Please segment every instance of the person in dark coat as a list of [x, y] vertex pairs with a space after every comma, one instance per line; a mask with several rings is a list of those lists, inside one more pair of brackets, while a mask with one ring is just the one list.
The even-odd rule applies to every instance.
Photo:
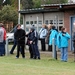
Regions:
[[40, 55], [37, 44], [38, 42], [37, 34], [38, 34], [34, 28], [35, 27], [31, 27], [30, 30], [30, 32], [28, 34], [28, 42], [30, 54], [30, 58], [36, 59], [40, 59]]
[[[15, 35], [14, 38], [14, 43], [11, 50], [10, 49], [10, 54], [13, 54], [15, 47], [16, 49], [17, 42], [15, 38]], [[16, 27], [14, 30], [14, 35], [17, 29]]]
[[14, 35], [16, 40], [17, 40], [17, 53], [16, 58], [19, 58], [19, 53], [21, 48], [21, 53], [23, 58], [25, 58], [25, 54], [24, 50], [25, 46], [25, 30], [21, 29], [21, 25], [19, 23], [17, 26], [17, 29]]

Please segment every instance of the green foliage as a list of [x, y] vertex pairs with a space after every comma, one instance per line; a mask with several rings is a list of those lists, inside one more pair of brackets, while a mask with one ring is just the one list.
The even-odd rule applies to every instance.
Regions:
[[11, 5], [11, 0], [7, 0], [2, 4], [5, 5]]
[[12, 22], [11, 21], [15, 23], [16, 25], [17, 22], [18, 14], [16, 10], [9, 5], [5, 5], [0, 12], [0, 21], [8, 22]]
[[24, 10], [25, 9], [29, 9], [33, 8], [33, 1], [31, 0], [21, 0], [21, 2]]
[[32, 7], [36, 8], [40, 8], [41, 6], [41, 0], [33, 0], [34, 6]]

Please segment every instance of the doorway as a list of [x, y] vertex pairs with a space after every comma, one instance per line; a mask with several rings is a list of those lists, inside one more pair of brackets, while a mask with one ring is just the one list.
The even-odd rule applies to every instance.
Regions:
[[75, 26], [75, 16], [71, 16], [70, 19], [70, 33], [71, 37], [70, 42], [70, 48], [72, 52], [74, 50], [73, 45], [73, 40], [72, 42], [73, 36], [74, 31], [75, 32], [74, 24]]

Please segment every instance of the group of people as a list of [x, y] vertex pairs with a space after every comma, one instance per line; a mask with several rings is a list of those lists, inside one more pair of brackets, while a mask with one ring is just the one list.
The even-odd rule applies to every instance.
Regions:
[[61, 53], [61, 61], [67, 62], [68, 58], [68, 41], [70, 38], [70, 34], [68, 33], [66, 28], [64, 27], [61, 28], [61, 31], [57, 32], [59, 31], [54, 27], [56, 26], [54, 26], [50, 24], [48, 25], [43, 25], [39, 33], [40, 33], [41, 49], [43, 51], [47, 50], [46, 49], [46, 44], [48, 44], [48, 51], [52, 51], [53, 38], [54, 40], [54, 44], [56, 49], [56, 46], [60, 49]]
[[[29, 46], [30, 58], [31, 59], [40, 59], [40, 54], [38, 48], [38, 37], [37, 39], [38, 34], [37, 31], [36, 31], [34, 26], [30, 27], [29, 31], [30, 32], [26, 34], [25, 30], [22, 29], [20, 24], [18, 24], [17, 27], [16, 31], [14, 33], [14, 44], [10, 52], [10, 54], [13, 54], [13, 52], [17, 44], [17, 53], [16, 58], [19, 58], [20, 51], [22, 55], [22, 58], [25, 58], [25, 54], [24, 47], [25, 49], [25, 44], [28, 45]], [[25, 37], [27, 37], [27, 42], [25, 43]]]
[[[21, 29], [20, 23], [19, 25], [18, 23], [17, 28], [14, 34], [14, 38], [15, 42], [14, 40], [14, 45], [11, 50], [10, 53], [11, 54], [13, 54], [13, 51], [16, 45], [17, 45], [17, 53], [16, 58], [19, 58], [19, 52], [21, 52], [23, 58], [25, 58], [25, 54], [24, 50], [25, 44], [28, 45], [29, 46], [30, 58], [33, 59], [40, 59], [40, 53], [38, 47], [38, 39], [41, 43], [41, 50], [44, 51], [46, 50], [46, 44], [48, 44], [48, 51], [52, 51], [52, 43], [54, 38], [54, 45], [58, 47], [60, 49], [61, 53], [61, 61], [62, 61], [66, 62], [68, 59], [68, 41], [70, 38], [70, 34], [68, 33], [66, 28], [62, 27], [60, 32], [57, 32], [59, 31], [55, 28], [56, 27], [50, 24], [48, 25], [43, 24], [42, 27], [39, 32], [36, 31], [34, 26], [30, 27], [29, 31], [30, 32], [26, 34], [25, 31], [26, 30]], [[25, 37], [27, 37], [27, 39], [26, 44], [25, 41]]]
[[[38, 46], [38, 39], [41, 43], [41, 50], [44, 51], [46, 50], [46, 44], [48, 44], [48, 51], [52, 51], [52, 41], [54, 38], [54, 45], [58, 47], [60, 49], [61, 53], [61, 61], [65, 61], [65, 63], [68, 59], [68, 41], [70, 38], [70, 34], [68, 33], [66, 28], [62, 27], [60, 32], [57, 32], [59, 31], [55, 28], [56, 27], [50, 24], [48, 25], [43, 24], [42, 27], [39, 32], [36, 31], [34, 26], [30, 27], [29, 32], [26, 34], [25, 30], [21, 28], [21, 26], [22, 25], [18, 24], [16, 29], [14, 33], [14, 44], [10, 52], [10, 54], [13, 54], [14, 49], [16, 46], [17, 44], [17, 53], [16, 58], [19, 58], [20, 51], [22, 55], [22, 58], [25, 58], [25, 54], [24, 47], [25, 49], [25, 44], [29, 46], [29, 51], [31, 60], [32, 59], [40, 59], [40, 54]], [[4, 28], [2, 23], [0, 23], [0, 56], [6, 55], [5, 54], [5, 48], [6, 34], [6, 30]], [[25, 41], [25, 36], [27, 39], [26, 43]]]

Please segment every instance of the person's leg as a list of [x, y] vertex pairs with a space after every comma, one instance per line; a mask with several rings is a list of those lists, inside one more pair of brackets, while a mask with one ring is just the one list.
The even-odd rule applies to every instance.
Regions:
[[48, 45], [48, 51], [51, 51], [52, 53], [52, 45]]
[[10, 54], [13, 54], [13, 52], [17, 44], [17, 42], [18, 41], [14, 40], [14, 44], [10, 52]]
[[40, 59], [40, 55], [37, 44], [35, 44], [34, 48], [35, 50], [36, 56], [39, 60]]
[[33, 53], [31, 45], [29, 45], [29, 48], [30, 58], [33, 58]]
[[41, 39], [41, 45], [42, 51], [45, 51], [46, 49], [45, 43], [45, 39]]
[[18, 43], [17, 48], [17, 53], [16, 57], [19, 58], [19, 57], [20, 45]]
[[33, 58], [36, 59], [36, 57], [35, 46], [36, 45], [32, 44], [31, 45], [33, 56]]
[[26, 46], [22, 45], [21, 46], [22, 51], [21, 49], [22, 57], [25, 58], [25, 56], [24, 47]]
[[68, 48], [66, 46], [64, 49], [64, 61], [66, 62], [68, 59]]
[[62, 46], [61, 51], [61, 61], [64, 61], [64, 48]]

